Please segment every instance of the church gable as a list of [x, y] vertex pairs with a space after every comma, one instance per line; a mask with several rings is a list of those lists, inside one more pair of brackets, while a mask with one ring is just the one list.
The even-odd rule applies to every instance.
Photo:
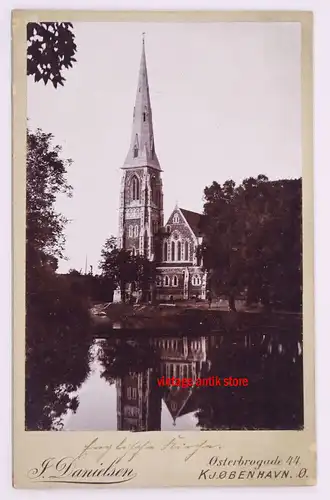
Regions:
[[203, 215], [198, 213], [194, 212], [181, 208], [176, 207], [173, 211], [168, 220], [166, 226], [166, 230], [168, 233], [174, 230], [184, 231], [184, 227], [188, 229], [193, 238], [197, 240], [202, 237], [201, 226]]
[[161, 261], [166, 262], [189, 262], [197, 265], [196, 254], [197, 247], [200, 242], [200, 234], [198, 229], [199, 221], [202, 215], [175, 207], [167, 222], [162, 243], [162, 254]]
[[186, 407], [187, 403], [191, 396], [192, 392], [192, 388], [182, 388], [173, 386], [167, 390], [163, 397], [165, 403], [174, 421], [179, 416], [189, 412], [185, 412], [184, 409]]
[[163, 399], [170, 414], [173, 420], [174, 425], [176, 420], [176, 419], [184, 415], [197, 411], [199, 406], [198, 403], [197, 392], [196, 394], [195, 388], [185, 388], [172, 386], [171, 388], [167, 389], [163, 397]]
[[177, 225], [177, 224], [182, 225], [180, 224], [185, 224], [185, 222], [179, 209], [175, 208], [172, 213], [170, 217], [169, 216], [168, 224]]
[[196, 243], [196, 238], [195, 234], [193, 230], [190, 226], [188, 222], [183, 215], [181, 209], [176, 207], [173, 211], [168, 220], [166, 226], [166, 234], [172, 234], [176, 233], [180, 237], [191, 240], [192, 243]]

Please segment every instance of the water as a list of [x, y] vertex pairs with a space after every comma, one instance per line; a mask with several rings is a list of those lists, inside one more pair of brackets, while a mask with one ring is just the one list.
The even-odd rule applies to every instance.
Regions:
[[[116, 383], [112, 383], [105, 380], [102, 375], [104, 368], [98, 357], [98, 353], [103, 341], [95, 341], [91, 347], [93, 359], [90, 364], [90, 373], [86, 381], [82, 384], [81, 388], [78, 392], [79, 402], [79, 407], [76, 413], [70, 411], [63, 419], [64, 424], [63, 429], [72, 431], [75, 430], [81, 431], [88, 430], [118, 430], [117, 424], [118, 414], [120, 407], [117, 403], [118, 393], [119, 389]], [[164, 401], [162, 401], [160, 410], [161, 418], [161, 430], [198, 430], [198, 422], [193, 412], [180, 416], [175, 423]], [[139, 403], [135, 401], [136, 407], [139, 408]]]
[[[127, 430], [136, 431], [161, 430], [268, 429], [299, 429], [303, 427], [302, 339], [300, 334], [276, 331], [268, 331], [223, 333], [211, 335], [199, 335], [191, 332], [185, 336], [169, 332], [162, 336], [154, 332], [136, 337], [136, 331], [124, 338], [118, 329], [109, 339], [77, 339], [77, 344], [52, 353], [52, 360], [46, 367], [42, 378], [31, 362], [27, 364], [29, 396], [26, 403], [27, 430]], [[248, 387], [159, 387], [157, 379], [163, 376], [195, 379], [203, 377], [243, 377], [248, 379]], [[44, 353], [40, 353], [39, 359], [45, 359]]]

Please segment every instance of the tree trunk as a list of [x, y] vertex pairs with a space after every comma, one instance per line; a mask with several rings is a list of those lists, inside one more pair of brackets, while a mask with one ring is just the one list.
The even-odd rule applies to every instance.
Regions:
[[266, 285], [262, 287], [261, 296], [261, 302], [264, 307], [265, 311], [270, 312], [271, 308], [270, 299], [269, 288], [270, 287]]
[[126, 302], [126, 286], [125, 286], [126, 284], [122, 282], [120, 286], [121, 294], [121, 302], [124, 303]]
[[154, 305], [156, 304], [156, 291], [154, 287], [152, 285], [151, 290], [151, 304]]
[[230, 294], [228, 299], [229, 309], [231, 311], [236, 311], [235, 298], [236, 297], [232, 294]]
[[252, 305], [255, 300], [255, 296], [254, 291], [250, 285], [247, 290], [246, 300], [245, 305], [248, 307]]

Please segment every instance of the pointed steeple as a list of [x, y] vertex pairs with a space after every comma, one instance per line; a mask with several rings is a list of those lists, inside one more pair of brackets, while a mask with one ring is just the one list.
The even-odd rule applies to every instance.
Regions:
[[139, 73], [137, 90], [135, 104], [133, 114], [133, 119], [131, 141], [129, 150], [123, 168], [145, 167], [146, 166], [152, 167], [161, 171], [160, 165], [155, 150], [153, 131], [152, 114], [149, 90], [145, 48], [144, 34], [143, 33], [142, 46], [142, 50]]

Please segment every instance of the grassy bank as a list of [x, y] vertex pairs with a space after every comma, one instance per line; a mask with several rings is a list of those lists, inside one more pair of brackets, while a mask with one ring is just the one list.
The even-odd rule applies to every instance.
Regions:
[[302, 315], [276, 312], [249, 312], [241, 310], [236, 312], [230, 312], [226, 310], [202, 308], [185, 305], [178, 306], [146, 305], [135, 306], [116, 303], [118, 304], [107, 304], [104, 310], [109, 321], [98, 319], [100, 324], [102, 320], [106, 323], [116, 324], [122, 328], [129, 329], [164, 329], [187, 330], [222, 331], [226, 330], [245, 331], [251, 331], [251, 329], [278, 329], [282, 331], [293, 331], [301, 333], [302, 325]]

